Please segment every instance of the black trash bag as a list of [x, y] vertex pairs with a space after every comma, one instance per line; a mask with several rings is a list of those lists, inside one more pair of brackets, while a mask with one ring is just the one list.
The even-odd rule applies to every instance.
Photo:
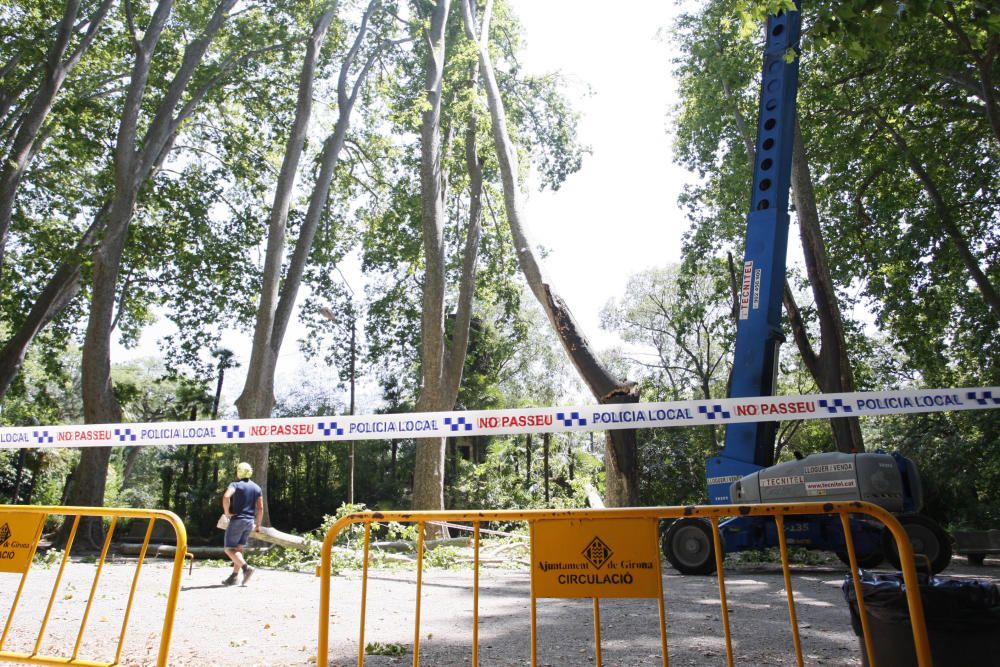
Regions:
[[[919, 584], [934, 667], [1000, 667], [1000, 588], [990, 580], [918, 575]], [[862, 592], [870, 626], [875, 662], [879, 667], [915, 667], [917, 663], [905, 587], [901, 573], [877, 573], [863, 570], [860, 575]], [[852, 576], [847, 575], [841, 588], [850, 609], [852, 627], [860, 643], [864, 665], [869, 665]]]

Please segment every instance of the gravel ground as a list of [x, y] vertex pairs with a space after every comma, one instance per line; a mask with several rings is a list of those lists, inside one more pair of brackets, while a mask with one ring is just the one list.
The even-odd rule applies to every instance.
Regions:
[[[315, 575], [260, 569], [246, 587], [222, 587], [228, 569], [207, 561], [184, 574], [170, 651], [171, 665], [315, 665], [319, 587]], [[727, 569], [726, 580], [736, 665], [795, 665], [781, 568], [764, 564]], [[861, 665], [860, 654], [840, 588], [846, 572], [842, 567], [795, 567], [793, 581], [805, 660], [809, 665]], [[670, 665], [722, 665], [727, 661], [716, 577], [683, 577], [665, 565], [664, 585]], [[423, 587], [419, 652], [421, 664], [435, 666], [471, 664], [472, 610], [472, 577], [469, 571], [427, 570]], [[481, 666], [530, 665], [530, 612], [529, 577], [526, 571], [484, 570], [481, 578], [479, 642]], [[365, 640], [404, 655], [368, 655], [364, 663], [372, 666], [413, 664], [415, 575], [410, 571], [378, 570], [370, 572]], [[657, 608], [652, 600], [602, 600], [600, 607], [603, 665], [660, 665]], [[593, 611], [591, 600], [538, 600], [537, 604], [539, 665], [570, 666], [594, 664]], [[126, 560], [109, 563], [103, 570], [78, 658], [112, 661], [136, 562]], [[154, 665], [161, 632], [170, 570], [167, 561], [150, 561], [143, 569], [122, 655], [122, 665]], [[42, 654], [66, 656], [72, 653], [95, 571], [94, 563], [76, 562], [67, 565], [40, 648]], [[336, 576], [332, 582], [331, 665], [356, 664], [361, 582], [357, 572]], [[31, 652], [58, 568], [32, 570], [3, 650]], [[1000, 575], [1000, 561], [992, 560], [979, 568], [956, 564], [946, 573], [994, 578]], [[19, 576], [0, 573], [4, 599], [13, 599]]]

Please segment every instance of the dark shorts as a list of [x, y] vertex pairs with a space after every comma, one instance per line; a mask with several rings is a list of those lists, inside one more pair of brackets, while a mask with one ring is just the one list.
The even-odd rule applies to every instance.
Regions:
[[245, 546], [247, 544], [249, 536], [254, 526], [254, 519], [232, 517], [229, 525], [225, 532], [224, 543], [224, 548], [233, 548]]

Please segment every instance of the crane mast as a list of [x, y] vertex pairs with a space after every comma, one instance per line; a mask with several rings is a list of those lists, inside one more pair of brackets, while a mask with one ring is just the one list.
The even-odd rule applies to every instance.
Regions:
[[[784, 338], [780, 324], [784, 288], [789, 220], [788, 208], [798, 76], [801, 17], [799, 0], [795, 0], [795, 11], [770, 16], [767, 21], [750, 212], [747, 217], [746, 243], [742, 274], [730, 398], [775, 395], [779, 347]], [[731, 482], [772, 464], [777, 422], [731, 423], [727, 428], [723, 449], [707, 463], [708, 490], [711, 503], [730, 503], [729, 489]]]

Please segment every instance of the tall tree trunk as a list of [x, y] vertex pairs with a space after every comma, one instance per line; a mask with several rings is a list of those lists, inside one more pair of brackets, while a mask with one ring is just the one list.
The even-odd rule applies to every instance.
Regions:
[[[83, 350], [82, 371], [82, 387], [85, 423], [92, 424], [121, 422], [121, 410], [112, 389], [110, 351], [119, 271], [140, 188], [162, 163], [172, 144], [180, 125], [194, 110], [208, 90], [206, 84], [190, 93], [188, 100], [181, 105], [182, 98], [194, 73], [224, 21], [235, 0], [221, 0], [201, 34], [187, 45], [182, 61], [145, 132], [141, 144], [136, 139], [154, 51], [172, 10], [172, 0], [160, 0], [141, 41], [134, 41], [135, 59], [118, 129], [114, 153], [114, 194], [104, 222], [104, 233], [94, 253], [93, 261], [91, 306]], [[98, 506], [103, 504], [110, 447], [83, 448], [76, 473], [76, 481], [68, 501], [71, 505]], [[97, 545], [102, 532], [99, 522], [87, 519], [85, 537]], [[65, 523], [59, 537], [66, 537]]]
[[[288, 140], [270, 215], [261, 299], [257, 311], [253, 343], [246, 382], [236, 405], [241, 419], [265, 418], [270, 416], [274, 403], [274, 379], [277, 362], [322, 214], [327, 205], [331, 185], [346, 138], [352, 112], [361, 88], [375, 60], [377, 49], [366, 61], [353, 84], [348, 81], [348, 76], [360, 50], [368, 29], [369, 21], [378, 4], [373, 0], [366, 7], [356, 36], [341, 65], [338, 81], [338, 117], [333, 131], [323, 143], [316, 180], [309, 198], [309, 205], [284, 276], [282, 272], [285, 232], [295, 176], [311, 118], [313, 85], [323, 43], [336, 9], [334, 5], [327, 6], [314, 25], [307, 47], [300, 78], [296, 113]], [[268, 486], [269, 443], [240, 445], [240, 457], [253, 466], [255, 480], [265, 493], [263, 525], [270, 525]]]
[[[433, 9], [429, 28], [425, 78], [428, 106], [422, 114], [420, 168], [422, 208], [421, 220], [424, 264], [421, 327], [421, 386], [416, 405], [417, 411], [445, 411], [454, 409], [466, 359], [475, 289], [475, 276], [481, 225], [482, 168], [476, 147], [477, 119], [474, 112], [470, 112], [465, 134], [465, 159], [469, 180], [470, 206], [454, 325], [450, 342], [446, 335], [444, 311], [447, 258], [445, 245], [446, 201], [447, 180], [443, 165], [442, 147], [450, 142], [441, 138], [442, 83], [445, 66], [447, 21], [451, 0], [440, 0]], [[413, 482], [413, 508], [418, 509], [444, 509], [444, 438], [418, 439]], [[470, 73], [469, 86], [474, 89], [480, 75], [475, 65]]]
[[[502, 179], [505, 208], [520, 268], [532, 292], [542, 306], [570, 359], [598, 402], [602, 404], [637, 403], [639, 398], [637, 385], [617, 378], [601, 363], [564, 302], [545, 278], [525, 230], [516, 151], [507, 129], [506, 114], [487, 46], [489, 31], [491, 3], [487, 2], [481, 29], [476, 33], [473, 0], [461, 0], [466, 33], [469, 39], [476, 45], [492, 121], [492, 131]], [[613, 461], [606, 461], [608, 482], [607, 501], [612, 506], [636, 506], [639, 500], [637, 443], [635, 429], [608, 431], [607, 442], [608, 455]]]
[[[91, 299], [91, 312], [85, 338], [81, 370], [84, 420], [88, 424], [108, 424], [120, 422], [122, 417], [120, 405], [113, 391], [110, 373], [110, 353], [118, 269], [125, 244], [127, 224], [131, 217], [135, 201], [131, 197], [122, 196], [111, 206], [109, 232], [95, 256], [93, 270], [94, 292]], [[69, 505], [86, 506], [102, 506], [106, 488], [107, 470], [112, 447], [91, 447], [82, 449], [75, 476], [76, 482], [68, 499]], [[103, 538], [100, 520], [90, 517], [80, 520], [85, 529], [83, 535], [95, 549]]]
[[[442, 98], [442, 86], [445, 63], [446, 26], [451, 0], [441, 0], [434, 5], [429, 28], [425, 78], [425, 87], [428, 105], [422, 115], [420, 172], [422, 208], [422, 238], [425, 262], [423, 281], [421, 324], [421, 366], [422, 384], [416, 406], [418, 411], [437, 410], [445, 401], [443, 381], [445, 345], [444, 340], [444, 298], [445, 284], [444, 245], [444, 208], [445, 188], [442, 160], [440, 123]], [[413, 495], [413, 509], [444, 509], [444, 437], [417, 439], [414, 472]]]
[[[820, 351], [818, 356], [813, 354], [807, 337], [799, 335], [805, 328], [793, 325], [794, 338], [822, 393], [841, 393], [855, 391], [853, 369], [849, 359], [842, 317], [829, 268], [828, 256], [821, 230], [812, 179], [799, 122], [797, 116], [794, 123], [793, 156], [791, 168], [791, 182], [806, 268], [815, 301], [820, 329]], [[862, 432], [857, 418], [830, 419], [836, 447], [839, 451], [847, 453], [864, 451]], [[797, 309], [791, 299], [786, 280], [785, 302], [786, 308], [791, 320], [792, 311]], [[815, 359], [815, 366], [810, 365], [809, 359]]]

